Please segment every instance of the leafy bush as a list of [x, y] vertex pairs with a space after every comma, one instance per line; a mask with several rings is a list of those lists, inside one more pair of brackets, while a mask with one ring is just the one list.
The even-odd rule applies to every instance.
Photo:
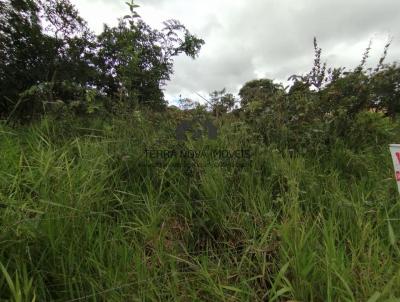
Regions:
[[354, 121], [346, 132], [346, 139], [349, 145], [357, 149], [369, 146], [386, 145], [396, 139], [396, 132], [394, 131], [397, 127], [395, 123], [387, 117], [383, 113], [379, 112], [364, 111], [357, 114]]
[[[120, 19], [117, 27], [105, 26], [104, 31], [97, 36], [89, 30], [85, 21], [79, 16], [78, 12], [68, 0], [51, 0], [47, 1], [37, 0], [21, 1], [3, 0], [0, 9], [0, 42], [0, 115], [7, 116], [23, 103], [20, 116], [13, 114], [15, 118], [29, 119], [42, 111], [41, 102], [36, 99], [44, 92], [51, 99], [46, 101], [55, 102], [52, 97], [53, 83], [64, 83], [61, 92], [68, 93], [59, 99], [67, 103], [74, 101], [86, 101], [81, 92], [95, 88], [110, 99], [110, 103], [116, 100], [129, 104], [132, 109], [138, 105], [150, 107], [155, 110], [164, 110], [166, 105], [162, 88], [173, 72], [173, 58], [183, 53], [195, 59], [205, 41], [188, 32], [187, 28], [176, 20], [165, 21], [163, 30], [156, 30], [147, 25], [136, 11], [137, 6], [133, 2], [129, 3], [130, 14]], [[74, 103], [73, 108], [78, 111], [87, 111], [93, 113], [98, 109], [94, 103], [81, 106]], [[27, 100], [18, 98], [22, 94]], [[74, 93], [79, 94], [71, 98]], [[49, 25], [44, 29], [44, 24]]]
[[21, 121], [30, 121], [39, 118], [45, 114], [49, 114], [59, 118], [64, 118], [69, 114], [81, 115], [88, 114], [100, 114], [105, 111], [107, 99], [103, 94], [96, 90], [82, 87], [74, 83], [65, 81], [58, 83], [54, 83], [46, 82], [35, 85], [23, 92], [19, 96], [19, 102], [15, 106], [9, 117], [16, 118]]
[[366, 49], [360, 65], [353, 70], [344, 72], [345, 68], [327, 68], [326, 63], [321, 62], [321, 51], [315, 38], [314, 43], [315, 55], [314, 66], [308, 74], [302, 76], [294, 75], [288, 79], [294, 81], [293, 85], [288, 90], [268, 79], [253, 80], [245, 84], [240, 91], [242, 110], [247, 123], [258, 133], [263, 137], [266, 144], [276, 143], [279, 147], [307, 151], [313, 151], [325, 149], [335, 144], [336, 140], [346, 140], [352, 148], [358, 148], [360, 144], [372, 144], [385, 143], [389, 141], [393, 125], [387, 117], [395, 118], [399, 108], [400, 78], [399, 67], [395, 64], [383, 64], [387, 54], [390, 43], [385, 46], [384, 52], [376, 68], [364, 70], [365, 65], [369, 55], [370, 48]]

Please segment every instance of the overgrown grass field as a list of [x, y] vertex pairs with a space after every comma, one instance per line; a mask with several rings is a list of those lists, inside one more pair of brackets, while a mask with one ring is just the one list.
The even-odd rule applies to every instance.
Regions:
[[[355, 149], [338, 140], [325, 152], [299, 152], [262, 143], [239, 123], [234, 127], [228, 123], [219, 125], [220, 131], [217, 141], [200, 140], [177, 143], [174, 137], [175, 123], [161, 120], [152, 122], [136, 117], [130, 119], [57, 121], [47, 118], [33, 126], [19, 127], [0, 126], [0, 300], [7, 301], [359, 301], [396, 301], [400, 296], [400, 251], [398, 238], [400, 233], [400, 204], [387, 144], [371, 144]], [[172, 148], [177, 146], [197, 150], [212, 148], [231, 150], [246, 148], [251, 151], [251, 159], [240, 165], [234, 161], [227, 167], [217, 161], [211, 166], [198, 158], [182, 163], [175, 159], [165, 160], [158, 166], [151, 165], [143, 150]]]

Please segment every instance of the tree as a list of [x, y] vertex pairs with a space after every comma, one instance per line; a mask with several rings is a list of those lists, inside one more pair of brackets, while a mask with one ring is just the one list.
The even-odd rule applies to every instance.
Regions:
[[396, 63], [392, 63], [394, 64], [387, 65], [383, 68], [374, 74], [371, 79], [371, 84], [373, 93], [372, 98], [371, 107], [380, 111], [384, 111], [387, 116], [394, 118], [400, 111], [400, 67]]
[[274, 98], [276, 95], [284, 93], [284, 89], [282, 85], [273, 83], [273, 81], [269, 79], [260, 79], [254, 80], [248, 82], [243, 86], [239, 92], [239, 96], [241, 97], [241, 105], [243, 108], [247, 107], [250, 103], [255, 102], [259, 103], [263, 108], [270, 106], [274, 102]]
[[88, 28], [86, 24], [69, 0], [0, 0], [0, 115], [7, 115], [17, 108], [21, 114], [29, 116], [36, 110], [40, 111], [43, 94], [52, 102], [59, 98], [68, 102], [84, 95], [86, 90], [97, 89], [99, 93], [113, 100], [117, 98], [134, 106], [139, 104], [159, 108], [165, 107], [163, 88], [173, 72], [173, 58], [183, 53], [193, 58], [197, 56], [204, 42], [192, 34], [181, 24], [175, 20], [166, 21], [161, 31], [153, 29], [142, 20], [136, 11], [137, 5], [129, 2], [130, 14], [120, 19], [118, 26], [112, 28], [105, 26], [103, 33], [96, 37]]
[[[48, 1], [34, 0], [2, 0], [0, 8], [0, 107], [2, 114], [9, 112], [19, 104], [19, 94], [39, 83], [62, 81], [67, 80], [87, 84], [90, 72], [93, 71], [88, 56], [90, 40], [90, 33], [85, 23], [79, 16], [73, 5], [66, 0], [52, 0]], [[26, 106], [28, 112], [31, 104], [27, 103], [19, 106]]]
[[173, 72], [173, 57], [183, 53], [195, 59], [205, 41], [191, 34], [182, 24], [175, 20], [164, 21], [164, 28], [160, 31], [152, 28], [144, 22], [136, 11], [137, 6], [133, 2], [129, 4], [130, 14], [121, 19], [117, 27], [110, 28], [105, 26], [103, 33], [98, 38], [98, 59], [97, 64], [103, 76], [99, 81], [99, 85], [109, 94], [116, 95], [134, 105], [147, 103], [153, 107], [161, 107], [165, 105], [164, 97], [162, 89]]
[[231, 110], [234, 106], [236, 102], [236, 100], [232, 93], [227, 93], [225, 88], [221, 90], [220, 91], [216, 90], [210, 93], [210, 99], [209, 104], [213, 113], [217, 118]]

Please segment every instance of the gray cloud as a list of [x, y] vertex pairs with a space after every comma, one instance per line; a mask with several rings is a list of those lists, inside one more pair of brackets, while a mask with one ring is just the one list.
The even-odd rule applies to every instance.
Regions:
[[[363, 0], [306, 0], [302, 1], [282, 0], [205, 0], [201, 1], [189, 0], [142, 0], [139, 12], [152, 26], [159, 26], [164, 19], [176, 18], [207, 42], [198, 58], [194, 61], [185, 57], [176, 58], [175, 73], [166, 90], [167, 97], [174, 98], [180, 94], [194, 96], [194, 92], [206, 93], [224, 87], [234, 92], [247, 81], [259, 77], [267, 77], [283, 81], [293, 74], [304, 73], [310, 69], [313, 59], [313, 48], [312, 40], [315, 35], [324, 51], [322, 57], [328, 61], [328, 65], [354, 67], [359, 63], [363, 52], [368, 45], [369, 40], [373, 38], [373, 46], [370, 60], [370, 64], [376, 63], [388, 38], [393, 36], [393, 42], [387, 60], [397, 60], [400, 55], [400, 0], [367, 1]], [[77, 7], [81, 9], [84, 17], [91, 16], [91, 24], [120, 16], [124, 9], [124, 0], [120, 3], [113, 0], [75, 0]], [[92, 12], [96, 9], [100, 10], [95, 19]], [[86, 12], [94, 5], [91, 13]]]

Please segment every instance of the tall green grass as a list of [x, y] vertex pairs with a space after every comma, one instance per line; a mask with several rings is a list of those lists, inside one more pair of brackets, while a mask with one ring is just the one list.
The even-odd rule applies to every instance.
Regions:
[[200, 150], [208, 147], [234, 150], [245, 146], [253, 151], [251, 161], [240, 167], [207, 166], [201, 159], [192, 160], [179, 168], [179, 160], [166, 160], [159, 166], [152, 166], [144, 156], [145, 148], [169, 149], [176, 147], [173, 122], [150, 122], [136, 117], [131, 119], [100, 120], [63, 122], [46, 119], [32, 127], [11, 128], [4, 125], [0, 127], [0, 300], [9, 301], [326, 301], [394, 301], [400, 297], [400, 205], [387, 145], [368, 146], [356, 151], [339, 141], [322, 154], [300, 154], [273, 146], [263, 146], [243, 125], [222, 127], [217, 141], [190, 141], [178, 147]]

